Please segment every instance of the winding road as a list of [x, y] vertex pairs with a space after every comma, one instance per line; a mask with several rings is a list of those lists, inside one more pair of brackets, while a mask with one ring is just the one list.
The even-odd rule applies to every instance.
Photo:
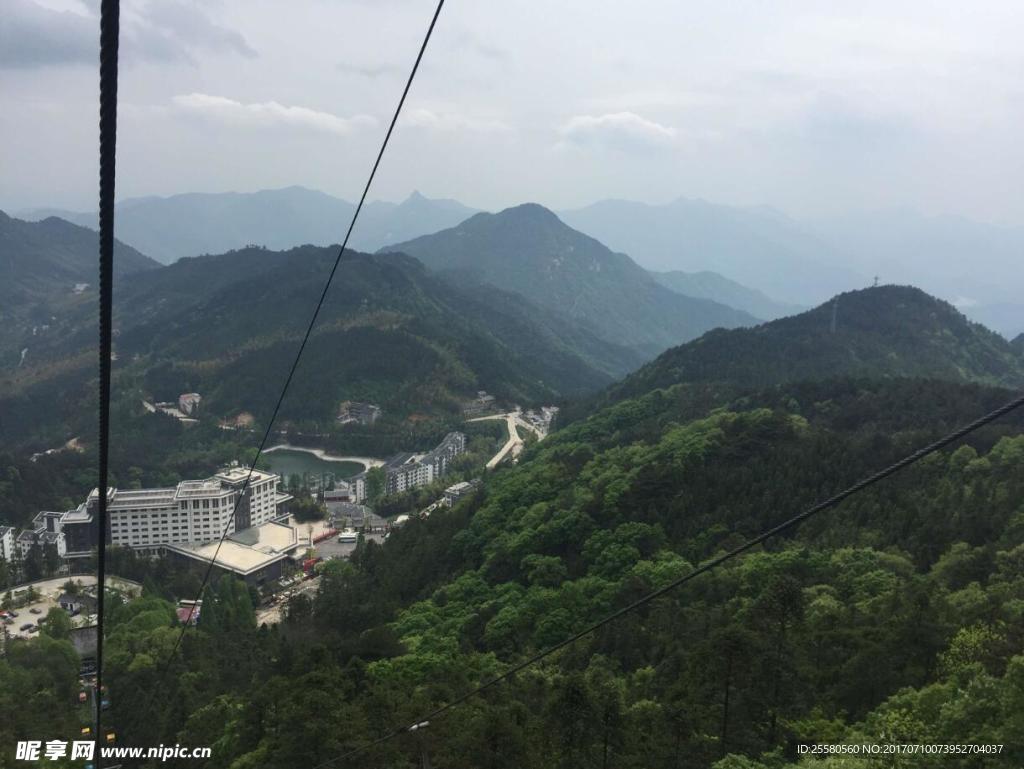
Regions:
[[522, 419], [521, 412], [519, 410], [502, 414], [490, 415], [467, 420], [467, 422], [475, 422], [505, 419], [508, 431], [509, 438], [499, 451], [486, 464], [487, 469], [493, 469], [503, 461], [511, 454], [514, 461], [522, 451], [524, 443], [518, 432], [518, 428], [530, 430], [536, 434], [539, 440], [543, 440], [546, 434], [532, 424]]

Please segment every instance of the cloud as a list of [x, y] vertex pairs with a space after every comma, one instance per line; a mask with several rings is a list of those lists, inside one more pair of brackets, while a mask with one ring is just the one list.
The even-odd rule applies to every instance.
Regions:
[[407, 125], [415, 127], [444, 131], [507, 132], [513, 130], [510, 126], [498, 120], [477, 117], [460, 114], [456, 112], [440, 112], [424, 108], [411, 110], [403, 115], [403, 122]]
[[[82, 13], [52, 10], [30, 0], [4, 0], [0, 16], [0, 68], [25, 69], [67, 65], [83, 65], [98, 66], [99, 32], [99, 4], [93, 0], [84, 0]], [[181, 61], [195, 63], [195, 55], [202, 52], [225, 53], [254, 58], [257, 54], [240, 33], [216, 23], [206, 13], [201, 5], [190, 0], [159, 0], [121, 10], [121, 63], [136, 61]]]
[[364, 65], [345, 63], [339, 63], [337, 66], [338, 71], [346, 74], [350, 74], [372, 79], [376, 79], [383, 76], [388, 76], [397, 74], [401, 72], [400, 68], [394, 65], [389, 64], [371, 65]]
[[676, 134], [675, 129], [642, 117], [632, 112], [616, 112], [596, 116], [590, 115], [574, 116], [559, 128], [560, 146], [599, 147], [628, 151], [647, 150], [668, 146], [673, 142]]
[[511, 54], [509, 50], [485, 41], [474, 32], [463, 27], [455, 36], [450, 45], [453, 49], [474, 54], [482, 58], [498, 62], [504, 62], [511, 58]]
[[224, 97], [198, 93], [175, 96], [172, 104], [180, 111], [203, 116], [216, 120], [237, 125], [260, 126], [286, 126], [310, 129], [343, 135], [347, 135], [360, 128], [376, 125], [376, 119], [367, 115], [358, 115], [348, 118], [299, 106], [287, 106], [273, 101], [258, 103], [244, 103]]
[[28, 0], [5, 0], [3, 9], [0, 13], [0, 68], [35, 68], [44, 66], [88, 63], [98, 66], [98, 49], [99, 31], [98, 24], [87, 16], [67, 11], [62, 12], [50, 10]]
[[200, 6], [184, 0], [160, 0], [143, 5], [138, 17], [128, 27], [126, 41], [134, 52], [145, 58], [191, 58], [189, 55], [203, 51], [236, 54], [248, 58], [254, 58], [258, 55], [241, 33], [218, 24], [208, 17]]

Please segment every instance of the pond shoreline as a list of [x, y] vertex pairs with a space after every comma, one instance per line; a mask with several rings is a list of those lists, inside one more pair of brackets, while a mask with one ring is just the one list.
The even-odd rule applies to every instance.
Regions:
[[364, 469], [383, 465], [384, 460], [370, 457], [334, 455], [327, 452], [322, 449], [282, 443], [263, 450], [263, 454], [279, 451], [295, 451], [308, 453], [325, 462], [344, 462], [362, 465]]

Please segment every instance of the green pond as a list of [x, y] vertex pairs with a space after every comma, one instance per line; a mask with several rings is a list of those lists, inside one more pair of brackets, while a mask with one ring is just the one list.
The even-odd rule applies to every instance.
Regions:
[[289, 449], [280, 449], [264, 453], [263, 457], [268, 463], [271, 471], [280, 475], [285, 483], [292, 475], [297, 474], [308, 481], [315, 479], [323, 483], [331, 479], [347, 479], [365, 469], [361, 463], [347, 461], [323, 459], [309, 452]]

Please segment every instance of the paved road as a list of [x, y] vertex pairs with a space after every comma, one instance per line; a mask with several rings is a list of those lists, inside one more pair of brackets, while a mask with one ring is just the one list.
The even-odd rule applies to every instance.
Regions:
[[539, 440], [543, 440], [546, 434], [534, 425], [521, 418], [521, 411], [517, 411], [480, 417], [467, 420], [467, 422], [475, 422], [504, 419], [506, 422], [509, 438], [496, 455], [489, 460], [486, 465], [486, 469], [493, 469], [511, 454], [513, 459], [517, 458], [524, 448], [524, 442], [516, 428], [521, 428], [534, 432]]
[[283, 618], [283, 612], [289, 599], [284, 596], [293, 597], [300, 594], [305, 595], [311, 599], [316, 595], [320, 581], [319, 576], [290, 587], [285, 593], [279, 594], [280, 600], [271, 606], [257, 609], [255, 613], [257, 625], [264, 624], [278, 624]]
[[[339, 543], [337, 536], [333, 536], [320, 542], [315, 545], [315, 552], [317, 556], [328, 558], [343, 558], [347, 559], [355, 549], [356, 543]], [[367, 541], [383, 542], [383, 534], [370, 534], [366, 535]]]
[[517, 431], [515, 419], [514, 415], [509, 414], [504, 415], [506, 422], [509, 438], [499, 451], [487, 462], [486, 467], [488, 470], [493, 469], [505, 459], [510, 454], [514, 457], [518, 456], [522, 449], [523, 442]]

